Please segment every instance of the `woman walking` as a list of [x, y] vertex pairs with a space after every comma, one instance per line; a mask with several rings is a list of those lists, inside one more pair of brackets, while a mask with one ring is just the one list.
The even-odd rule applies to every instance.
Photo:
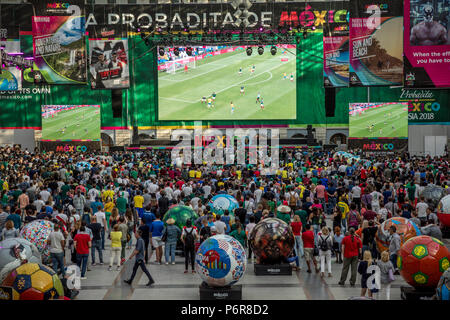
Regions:
[[[371, 253], [369, 250], [365, 250], [363, 254], [363, 261], [360, 262], [358, 266], [358, 273], [361, 274], [361, 297], [365, 296], [368, 288], [367, 283], [368, 285], [368, 279], [372, 274], [373, 273], [368, 271], [370, 266], [375, 264], [373, 261]], [[378, 292], [378, 289], [374, 288], [373, 289], [369, 288], [368, 295], [368, 297], [372, 298], [373, 294], [374, 293]]]
[[122, 247], [121, 241], [122, 237], [122, 233], [119, 229], [119, 225], [115, 224], [113, 228], [113, 230], [110, 235], [111, 239], [111, 248], [110, 261], [108, 271], [111, 271], [114, 263], [114, 259], [116, 258], [117, 262], [117, 270], [120, 270], [120, 259]]
[[326, 226], [321, 229], [322, 233], [318, 236], [318, 240], [319, 254], [321, 266], [321, 274], [320, 272], [321, 277], [324, 277], [325, 267], [325, 262], [327, 263], [328, 275], [330, 277], [332, 277], [331, 268], [331, 250], [333, 246], [333, 239], [328, 228]]
[[394, 273], [395, 271], [391, 261], [389, 259], [389, 252], [384, 250], [381, 254], [381, 259], [377, 264], [380, 269], [380, 280], [382, 287], [386, 292], [386, 300], [390, 300], [390, 295], [391, 283], [395, 280]]
[[300, 218], [298, 215], [294, 215], [294, 220], [295, 221], [291, 222], [291, 227], [294, 234], [295, 240], [295, 247], [296, 255], [299, 259], [295, 261], [299, 261], [297, 265], [297, 270], [301, 271], [303, 259], [304, 252], [303, 251], [302, 230], [302, 221], [301, 223]]

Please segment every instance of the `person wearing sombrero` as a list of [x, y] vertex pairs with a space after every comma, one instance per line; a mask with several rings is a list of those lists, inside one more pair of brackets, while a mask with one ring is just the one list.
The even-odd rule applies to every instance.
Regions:
[[165, 241], [165, 255], [166, 265], [170, 264], [169, 263], [169, 256], [170, 258], [170, 262], [173, 266], [175, 263], [175, 251], [177, 242], [180, 237], [182, 232], [178, 226], [174, 225], [176, 221], [172, 218], [169, 218], [166, 222], [167, 226], [163, 229], [162, 236], [163, 241]]
[[[281, 220], [289, 224], [291, 223], [291, 218], [290, 211], [291, 213], [291, 208], [285, 204], [284, 204], [277, 207], [277, 213], [276, 217]], [[285, 201], [284, 201], [285, 203], [287, 202]]]

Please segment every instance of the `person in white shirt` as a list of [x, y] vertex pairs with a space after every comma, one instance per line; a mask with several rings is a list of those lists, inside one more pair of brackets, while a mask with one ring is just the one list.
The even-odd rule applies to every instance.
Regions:
[[[256, 224], [255, 223], [255, 218], [254, 216], [250, 216], [249, 218], [249, 222], [246, 226], [245, 231], [247, 238], [248, 239], [249, 239], [251, 233]], [[249, 240], [246, 241], [248, 241], [248, 259], [251, 260], [252, 258], [252, 252]]]
[[255, 198], [255, 202], [258, 203], [260, 202], [263, 191], [264, 190], [262, 190], [259, 188], [257, 188], [254, 193]]
[[42, 200], [42, 196], [40, 194], [37, 196], [37, 200], [34, 201], [33, 204], [36, 208], [36, 212], [40, 212], [42, 207], [45, 206], [45, 202]]
[[197, 210], [198, 208], [198, 206], [200, 199], [197, 195], [195, 197], [190, 200], [191, 205], [194, 210]]
[[215, 220], [214, 224], [216, 228], [217, 234], [225, 234], [226, 228], [227, 228], [225, 223], [219, 219], [221, 218], [220, 214], [217, 214]]
[[45, 204], [47, 202], [49, 197], [50, 197], [51, 194], [50, 193], [47, 189], [43, 188], [42, 188], [39, 194], [40, 194], [41, 197]]
[[359, 210], [361, 207], [361, 188], [357, 185], [356, 185], [352, 188], [351, 192], [352, 200], [353, 203], [354, 201], [357, 206]]
[[188, 197], [189, 197], [192, 192], [192, 187], [188, 184], [184, 184], [182, 188], [183, 192], [187, 198]]
[[97, 221], [102, 227], [101, 233], [102, 241], [102, 250], [106, 250], [104, 249], [105, 237], [105, 233], [107, 230], [106, 214], [102, 211], [102, 207], [100, 206], [97, 207], [98, 211], [93, 215], [95, 216]]
[[95, 186], [89, 190], [88, 193], [89, 200], [92, 202], [95, 202], [95, 199], [98, 197], [100, 197], [100, 192], [97, 188], [96, 190], [96, 186]]
[[425, 200], [423, 196], [421, 196], [419, 201], [416, 206], [416, 212], [418, 217], [421, 221], [422, 224], [425, 224], [427, 220], [427, 214], [428, 204], [423, 200]]
[[371, 193], [372, 199], [371, 203], [372, 207], [372, 210], [378, 214], [380, 209], [380, 200], [382, 199], [382, 195], [379, 191], [375, 190]]
[[202, 188], [204, 192], [204, 197], [207, 198], [211, 192], [211, 186], [210, 186], [207, 184], [205, 184]]
[[171, 187], [170, 186], [166, 186], [164, 190], [165, 190], [166, 197], [167, 197], [169, 201], [173, 199], [173, 191]]

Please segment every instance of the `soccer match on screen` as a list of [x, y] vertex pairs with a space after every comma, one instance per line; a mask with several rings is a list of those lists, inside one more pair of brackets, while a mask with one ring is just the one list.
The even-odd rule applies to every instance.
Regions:
[[44, 105], [42, 108], [42, 139], [51, 141], [58, 140], [89, 140], [94, 141], [100, 139], [100, 106], [96, 105]]
[[160, 47], [159, 50], [164, 50], [164, 55], [158, 58], [158, 68], [159, 120], [183, 120], [246, 119], [250, 120], [259, 119], [296, 119], [296, 45], [282, 45], [268, 46], [239, 46], [235, 47], [225, 46], [213, 46], [191, 47], [188, 55], [187, 48], [179, 47]]
[[404, 138], [408, 137], [408, 108], [407, 103], [351, 103], [349, 110], [349, 133], [350, 137], [361, 138], [382, 138], [386, 137], [393, 138]]

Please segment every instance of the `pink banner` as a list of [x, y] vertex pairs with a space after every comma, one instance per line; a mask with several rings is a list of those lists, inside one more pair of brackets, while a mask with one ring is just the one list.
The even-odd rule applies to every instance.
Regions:
[[404, 53], [405, 57], [404, 74], [404, 87], [450, 87], [450, 38], [449, 25], [447, 19], [442, 17], [447, 16], [450, 6], [448, 2], [441, 0], [432, 0], [424, 5], [417, 0], [405, 0], [404, 5]]

